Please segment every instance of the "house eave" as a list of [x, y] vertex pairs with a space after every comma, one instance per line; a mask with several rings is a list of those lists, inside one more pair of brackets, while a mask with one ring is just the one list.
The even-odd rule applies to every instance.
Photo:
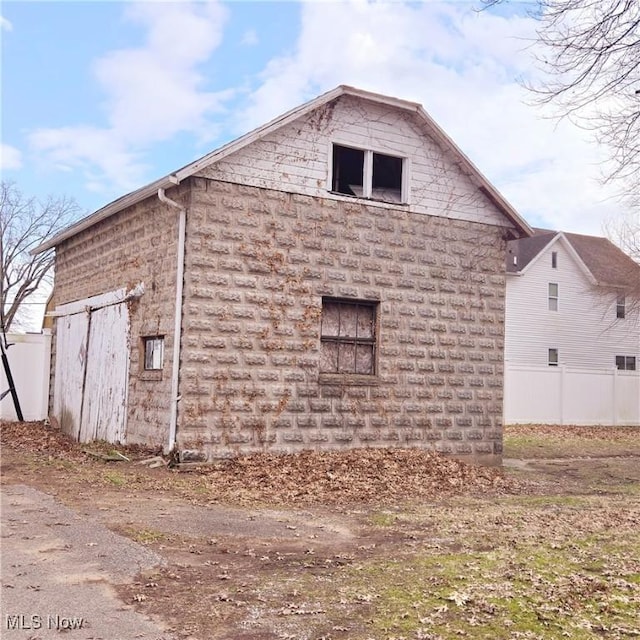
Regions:
[[137, 190], [125, 195], [68, 227], [33, 249], [31, 253], [37, 255], [57, 246], [63, 242], [89, 228], [125, 209], [157, 194], [159, 188], [168, 188], [176, 185], [175, 174], [170, 174]]

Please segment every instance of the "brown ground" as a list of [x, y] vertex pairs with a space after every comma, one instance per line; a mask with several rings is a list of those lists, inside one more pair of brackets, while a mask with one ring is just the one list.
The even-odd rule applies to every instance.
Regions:
[[[155, 453], [133, 448], [117, 448], [131, 461], [115, 461], [111, 445], [77, 445], [39, 423], [0, 424], [3, 484], [27, 484], [56, 496], [63, 504], [106, 522], [110, 528], [150, 547], [167, 559], [167, 566], [118, 587], [122, 599], [161, 621], [180, 638], [258, 640], [293, 638], [328, 639], [489, 637], [470, 633], [495, 604], [476, 605], [466, 628], [448, 634], [447, 607], [461, 607], [474, 599], [456, 590], [436, 608], [426, 605], [443, 584], [460, 582], [472, 557], [480, 568], [490, 554], [507, 547], [524, 553], [520, 545], [543, 541], [546, 554], [550, 536], [561, 549], [571, 537], [595, 539], [614, 526], [620, 537], [639, 531], [640, 430], [627, 428], [515, 427], [506, 429], [506, 455], [515, 457], [502, 470], [479, 468], [421, 451], [362, 450], [340, 453], [308, 453], [287, 457], [263, 454], [187, 472], [166, 468], [149, 469], [136, 462]], [[409, 572], [426, 562], [436, 574], [453, 558], [463, 563], [420, 596], [394, 572]], [[599, 623], [606, 632], [568, 637], [629, 637], [624, 615], [615, 613], [618, 627]], [[535, 624], [510, 612], [512, 625], [522, 624], [523, 637], [556, 637], [552, 628], [537, 636]], [[501, 637], [508, 625], [502, 620], [491, 637]], [[390, 593], [386, 572], [403, 593]], [[640, 611], [640, 589], [633, 595]], [[634, 537], [630, 549], [640, 548]], [[620, 562], [629, 554], [625, 547]]]

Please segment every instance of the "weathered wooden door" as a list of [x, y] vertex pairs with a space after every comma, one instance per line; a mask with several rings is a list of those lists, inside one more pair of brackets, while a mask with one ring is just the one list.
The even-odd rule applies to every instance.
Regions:
[[82, 312], [71, 315], [62, 316], [57, 319], [56, 330], [56, 351], [53, 406], [53, 414], [57, 419], [62, 430], [75, 439], [79, 438], [82, 408], [84, 377], [85, 372], [89, 316], [88, 312]]
[[96, 308], [89, 307], [89, 311], [59, 317], [57, 323], [56, 358], [54, 392], [54, 414], [64, 431], [81, 442], [99, 439], [111, 442], [126, 442], [127, 399], [130, 349], [129, 316], [126, 301]]
[[129, 361], [129, 325], [128, 308], [126, 304], [116, 304], [92, 311], [90, 320], [81, 426], [79, 440], [85, 442], [98, 439], [110, 442], [124, 442], [125, 438]]

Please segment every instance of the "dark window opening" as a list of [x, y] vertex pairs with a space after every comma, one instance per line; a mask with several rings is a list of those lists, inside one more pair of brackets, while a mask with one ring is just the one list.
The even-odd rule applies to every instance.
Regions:
[[617, 370], [625, 370], [636, 371], [636, 356], [616, 356], [615, 361]]
[[553, 269], [557, 268], [557, 252], [552, 252], [551, 257], [551, 265]]
[[348, 195], [363, 196], [364, 174], [364, 165], [365, 151], [351, 148], [338, 145], [333, 145], [333, 174], [332, 190], [336, 192]]
[[402, 202], [402, 174], [403, 162], [402, 158], [373, 153], [373, 165], [372, 188], [371, 197], [375, 199], [391, 202]]
[[624, 319], [626, 316], [626, 297], [623, 295], [618, 296], [616, 306], [616, 317], [619, 319]]
[[558, 366], [559, 362], [558, 357], [558, 349], [556, 348], [550, 348], [548, 351], [548, 365], [551, 366]]
[[336, 193], [394, 203], [403, 203], [403, 178], [404, 162], [403, 158], [376, 153], [369, 150], [363, 150], [334, 144], [332, 160], [332, 191]]
[[360, 301], [355, 302], [330, 299], [323, 299], [321, 327], [321, 355], [320, 372], [325, 373], [335, 373], [375, 375], [375, 349], [376, 303]]

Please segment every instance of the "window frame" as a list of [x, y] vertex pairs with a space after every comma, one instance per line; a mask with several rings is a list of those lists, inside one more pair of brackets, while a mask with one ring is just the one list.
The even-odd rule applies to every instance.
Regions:
[[547, 361], [548, 366], [557, 367], [559, 366], [559, 348], [548, 348], [548, 363]]
[[[378, 347], [379, 325], [379, 301], [363, 299], [342, 298], [327, 296], [323, 296], [321, 303], [320, 328], [320, 343], [321, 353], [325, 344], [338, 344], [338, 351], [335, 369], [328, 370], [323, 368], [323, 360], [321, 355], [319, 369], [320, 377], [330, 380], [337, 378], [359, 380], [367, 384], [377, 379], [378, 373]], [[372, 311], [371, 337], [362, 337], [357, 335], [358, 319], [358, 312], [356, 308], [356, 336], [332, 335], [324, 333], [325, 305], [329, 304], [338, 305], [342, 307], [364, 307]], [[353, 368], [348, 370], [340, 370], [340, 345], [355, 346]], [[357, 356], [357, 348], [364, 346], [371, 349], [371, 372], [358, 371]], [[340, 320], [338, 320], [338, 333], [340, 330]]]
[[558, 252], [556, 251], [552, 251], [551, 254], [551, 265], [552, 269], [557, 269], [558, 267]]
[[626, 319], [626, 295], [621, 294], [616, 297], [616, 319]]
[[637, 371], [637, 360], [636, 356], [618, 355], [615, 358], [615, 366], [617, 370], [622, 371]]
[[[142, 371], [147, 374], [157, 372], [162, 372], [164, 367], [164, 335], [155, 335], [151, 336], [142, 336]], [[156, 367], [155, 357], [159, 350], [159, 362]], [[149, 356], [151, 356], [151, 366], [149, 366]], [[151, 350], [147, 349], [151, 344]]]
[[[333, 140], [329, 146], [329, 166], [327, 186], [327, 190], [333, 194], [351, 198], [358, 198], [395, 205], [409, 205], [409, 170], [410, 164], [407, 156], [393, 154], [388, 151], [362, 147], [338, 140]], [[362, 195], [345, 193], [336, 189], [335, 178], [335, 147], [339, 147], [363, 153], [362, 184]], [[400, 201], [374, 197], [373, 193], [374, 167], [374, 156], [381, 156], [401, 160]]]
[[[550, 311], [557, 312], [559, 309], [559, 284], [556, 282], [548, 282], [548, 310]], [[552, 292], [552, 287], [555, 287], [555, 296]]]

